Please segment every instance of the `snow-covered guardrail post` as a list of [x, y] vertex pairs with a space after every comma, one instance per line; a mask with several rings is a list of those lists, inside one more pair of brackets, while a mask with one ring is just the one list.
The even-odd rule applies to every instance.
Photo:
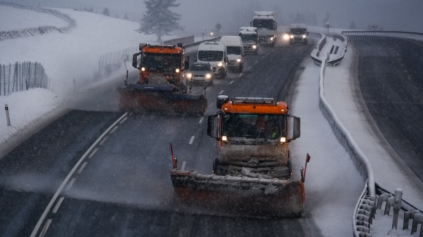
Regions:
[[421, 226], [420, 234], [419, 237], [422, 237], [423, 235], [423, 216], [422, 214], [418, 214], [414, 216], [413, 224], [412, 225], [411, 234], [415, 233], [416, 231], [417, 233], [417, 227], [419, 223]]
[[5, 104], [5, 109], [7, 122], [7, 126], [11, 126], [10, 118], [9, 113], [9, 109], [8, 104]]
[[402, 201], [402, 197], [403, 193], [402, 189], [396, 189], [395, 191], [395, 195], [393, 199], [389, 198], [394, 201], [393, 202], [392, 204], [394, 211], [392, 224], [392, 228], [388, 233], [388, 235], [390, 235], [394, 234], [398, 236], [399, 234], [397, 230], [398, 220], [399, 210], [400, 212]]

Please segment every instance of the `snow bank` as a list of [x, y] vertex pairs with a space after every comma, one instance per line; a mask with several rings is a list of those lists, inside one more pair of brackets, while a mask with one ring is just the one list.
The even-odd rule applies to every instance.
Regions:
[[30, 10], [18, 9], [11, 7], [4, 6], [0, 6], [0, 31], [18, 30], [21, 29], [36, 27], [45, 26], [64, 27], [68, 26], [66, 22], [52, 15], [48, 14], [41, 13]]

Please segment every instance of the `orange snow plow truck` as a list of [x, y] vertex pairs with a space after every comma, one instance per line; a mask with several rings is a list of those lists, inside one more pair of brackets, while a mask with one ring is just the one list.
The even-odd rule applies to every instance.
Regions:
[[264, 217], [300, 217], [303, 210], [305, 199], [304, 183], [307, 164], [310, 159], [308, 153], [305, 169], [301, 168], [301, 180], [292, 180], [292, 168], [289, 151], [289, 142], [300, 137], [300, 118], [288, 114], [288, 108], [285, 102], [278, 102], [271, 98], [237, 97], [231, 99], [221, 94], [217, 100], [218, 113], [208, 117], [208, 135], [217, 140], [217, 154], [213, 164], [213, 174], [202, 174], [196, 171], [185, 170], [186, 163], [183, 164], [181, 169], [177, 168], [177, 163], [172, 153], [173, 168], [170, 173], [175, 192], [180, 199], [190, 202], [199, 202], [203, 205], [215, 210], [219, 209], [230, 215], [242, 215]]
[[140, 71], [138, 83], [133, 84], [129, 84], [125, 81], [126, 88], [117, 88], [120, 95], [119, 107], [121, 111], [131, 111], [143, 113], [168, 114], [188, 114], [195, 115], [204, 113], [207, 107], [207, 99], [201, 94], [199, 95], [187, 94], [187, 88], [183, 82], [183, 71], [189, 67], [189, 57], [185, 55], [182, 43], [175, 46], [171, 46], [140, 44], [139, 49], [140, 52], [133, 55], [132, 66]]

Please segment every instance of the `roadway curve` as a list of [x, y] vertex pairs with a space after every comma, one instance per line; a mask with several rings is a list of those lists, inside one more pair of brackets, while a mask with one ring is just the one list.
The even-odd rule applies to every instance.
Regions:
[[423, 181], [423, 99], [422, 95], [423, 89], [423, 71], [421, 68], [423, 64], [423, 42], [414, 40], [388, 37], [354, 36], [350, 36], [350, 41], [355, 47], [358, 54], [358, 81], [362, 96], [370, 114], [376, 125], [382, 134], [394, 149], [421, 181]]
[[[141, 115], [132, 113], [111, 133], [107, 134], [107, 139], [97, 146], [98, 150], [74, 176], [73, 185], [62, 192], [63, 201], [55, 214], [50, 211], [40, 228], [38, 235], [48, 219], [52, 220], [45, 236], [247, 236], [319, 236], [319, 231], [310, 218], [285, 220], [264, 220], [230, 216], [222, 210], [209, 210], [199, 207], [189, 207], [174, 203], [172, 198], [173, 190], [168, 172], [171, 166], [169, 147], [169, 142], [173, 143], [175, 153], [180, 161], [187, 161], [188, 168], [210, 174], [214, 155], [214, 140], [206, 136], [206, 121], [200, 117]], [[1, 204], [7, 203], [7, 207], [3, 209], [0, 221], [0, 232], [5, 236], [29, 236], [47, 204], [66, 176], [81, 156], [100, 134], [123, 114], [115, 112], [93, 112], [97, 111], [116, 111], [116, 95], [114, 87], [94, 91], [80, 98], [77, 107], [88, 111], [74, 110], [59, 119], [13, 151], [0, 161], [0, 185], [2, 193], [0, 200]], [[215, 86], [207, 88], [206, 95], [210, 105], [207, 114], [216, 111], [215, 100], [218, 94], [226, 94], [232, 96], [257, 96], [283, 99], [288, 96], [289, 86], [293, 80], [304, 58], [309, 57], [312, 46], [263, 48], [259, 55], [246, 57], [244, 74], [230, 74], [225, 80], [216, 80]], [[202, 91], [198, 86], [194, 91]], [[136, 72], [131, 75], [136, 78]]]

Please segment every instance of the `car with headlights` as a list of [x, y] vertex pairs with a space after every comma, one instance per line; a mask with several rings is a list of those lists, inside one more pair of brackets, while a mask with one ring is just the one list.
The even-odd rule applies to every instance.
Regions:
[[290, 45], [295, 44], [302, 44], [307, 45], [308, 43], [308, 35], [307, 26], [304, 24], [291, 24], [288, 36], [289, 38], [289, 43]]
[[220, 40], [220, 44], [225, 46], [228, 57], [228, 69], [235, 71], [241, 72], [243, 71], [244, 61], [244, 53], [243, 44], [240, 36], [222, 36]]
[[194, 61], [201, 63], [209, 63], [213, 70], [213, 76], [221, 78], [225, 78], [227, 74], [227, 64], [228, 60], [226, 48], [225, 46], [213, 41], [208, 41], [200, 44], [198, 48], [197, 56]]
[[196, 62], [190, 65], [189, 70], [186, 71], [184, 75], [186, 82], [187, 86], [200, 85], [213, 85], [213, 81], [214, 77], [213, 69], [210, 64], [211, 63], [203, 62]]

